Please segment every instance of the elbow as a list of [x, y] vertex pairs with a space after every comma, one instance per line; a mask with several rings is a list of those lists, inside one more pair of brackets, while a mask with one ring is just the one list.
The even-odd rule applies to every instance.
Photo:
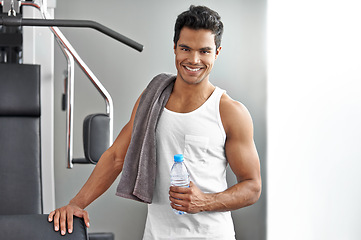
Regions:
[[262, 189], [262, 184], [260, 180], [257, 180], [253, 179], [248, 182], [248, 190], [247, 199], [245, 202], [245, 207], [248, 206], [255, 204], [259, 199], [261, 195]]
[[254, 195], [255, 195], [254, 199], [254, 203], [256, 203], [259, 199], [261, 195], [262, 191], [262, 187], [260, 183], [257, 189], [257, 191], [256, 189]]
[[262, 191], [262, 183], [260, 179], [259, 181], [255, 181], [252, 188], [252, 195], [251, 204], [249, 205], [255, 204], [259, 199], [261, 195]]
[[111, 146], [107, 151], [103, 153], [104, 161], [107, 161], [109, 165], [111, 165], [113, 170], [117, 172], [121, 172], [124, 164], [124, 156], [120, 154], [114, 146]]
[[114, 154], [115, 156], [111, 159], [114, 161], [112, 161], [114, 168], [115, 169], [120, 172], [122, 171], [124, 163], [124, 158], [123, 156], [119, 156], [119, 154]]

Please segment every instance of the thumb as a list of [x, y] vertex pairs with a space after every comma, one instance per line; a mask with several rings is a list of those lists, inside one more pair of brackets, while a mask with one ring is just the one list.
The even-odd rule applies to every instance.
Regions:
[[74, 212], [74, 216], [81, 218], [83, 218], [85, 223], [87, 227], [90, 227], [89, 215], [87, 211], [82, 209], [78, 209], [80, 210]]

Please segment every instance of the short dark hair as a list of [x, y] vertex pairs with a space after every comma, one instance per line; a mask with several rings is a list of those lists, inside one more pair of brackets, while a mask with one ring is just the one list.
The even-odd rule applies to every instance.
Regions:
[[223, 25], [220, 15], [216, 12], [205, 6], [197, 6], [191, 5], [189, 9], [178, 16], [175, 24], [174, 31], [174, 39], [173, 37], [174, 44], [177, 44], [180, 36], [181, 29], [184, 27], [188, 27], [195, 30], [204, 29], [211, 30], [214, 35], [215, 33], [215, 42], [217, 50], [221, 44], [221, 40], [223, 32]]

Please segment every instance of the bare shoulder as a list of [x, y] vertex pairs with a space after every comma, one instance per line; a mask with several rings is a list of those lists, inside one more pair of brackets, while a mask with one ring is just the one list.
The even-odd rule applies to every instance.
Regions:
[[241, 102], [234, 100], [229, 96], [225, 93], [221, 96], [220, 105], [220, 113], [222, 122], [228, 138], [230, 134], [238, 132], [246, 133], [252, 131], [253, 133], [253, 125], [251, 116], [248, 110]]

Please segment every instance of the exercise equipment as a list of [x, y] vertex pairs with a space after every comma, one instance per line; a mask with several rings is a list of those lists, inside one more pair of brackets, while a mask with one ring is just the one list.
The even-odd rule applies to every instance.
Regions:
[[19, 214], [42, 214], [42, 209], [41, 175], [40, 130], [40, 65], [14, 64], [0, 64], [0, 152], [0, 215]]
[[75, 217], [73, 222], [75, 231], [71, 234], [67, 234], [63, 237], [60, 233], [53, 230], [53, 224], [47, 221], [47, 215], [31, 214], [25, 215], [0, 215], [1, 239], [12, 240], [84, 240], [93, 239], [102, 240], [105, 238], [96, 238], [88, 237], [87, 228], [84, 223], [82, 219]]
[[[70, 27], [93, 28], [113, 38], [138, 51], [144, 50], [142, 45], [94, 21], [82, 20], [55, 20], [50, 18], [43, 4], [38, 4], [33, 1], [0, 0], [0, 153], [0, 232], [8, 239], [29, 239], [31, 232], [36, 233], [34, 239], [56, 239], [61, 235], [52, 229], [52, 225], [46, 221], [46, 217], [43, 213], [42, 202], [41, 145], [41, 132], [40, 65], [22, 64], [22, 26], [40, 26], [49, 27], [68, 62], [66, 81], [66, 92], [64, 96], [64, 107], [67, 112], [67, 131], [66, 135], [67, 157], [67, 167], [72, 168], [74, 163], [87, 163], [96, 164], [102, 154], [111, 144], [113, 137], [113, 105], [111, 96], [69, 43], [58, 27]], [[91, 114], [84, 119], [83, 134], [84, 158], [73, 158], [73, 126], [74, 86], [74, 62], [77, 63], [104, 99], [106, 108], [105, 113], [99, 113]], [[65, 239], [87, 239], [88, 235], [82, 219], [75, 219], [75, 229], [73, 234], [67, 234]], [[39, 10], [43, 19], [26, 19], [22, 17], [21, 9], [25, 6], [33, 7]], [[89, 235], [89, 239], [108, 240], [114, 239], [113, 233], [98, 233]], [[17, 232], [19, 228], [23, 230]]]
[[[10, 1], [19, 3], [16, 5], [7, 4], [11, 8], [3, 10], [9, 14], [2, 15], [0, 19], [0, 25], [7, 27], [16, 28], [24, 26], [40, 26], [49, 27], [54, 34], [59, 45], [68, 61], [68, 65], [66, 81], [66, 92], [65, 96], [66, 100], [67, 122], [67, 137], [66, 141], [67, 151], [67, 167], [72, 168], [74, 163], [91, 163], [95, 164], [99, 159], [99, 152], [104, 152], [111, 144], [113, 137], [113, 103], [110, 95], [101, 83], [84, 62], [57, 26], [66, 27], [86, 27], [95, 29], [115, 39], [140, 52], [144, 49], [142, 45], [94, 21], [84, 20], [61, 20], [47, 19], [49, 16], [43, 6], [30, 1], [25, 2], [15, 1]], [[73, 116], [74, 94], [74, 59], [86, 75], [91, 81], [95, 87], [104, 99], [106, 104], [106, 114], [92, 114], [85, 119], [83, 129], [90, 129], [90, 132], [84, 132], [83, 137], [85, 158], [73, 158]], [[20, 16], [14, 16], [15, 9], [18, 6], [29, 6], [34, 7], [40, 11], [44, 19], [25, 19]], [[97, 132], [101, 135], [97, 138], [91, 138], [91, 131]], [[9, 38], [13, 43], [13, 39], [18, 39], [17, 42], [21, 42], [19, 39], [19, 33]], [[106, 139], [110, 139], [105, 142], [100, 140]], [[3, 42], [0, 47], [5, 44]], [[19, 44], [15, 47], [19, 48]], [[94, 121], [96, 119], [99, 121]]]
[[88, 239], [87, 229], [83, 220], [78, 218], [74, 219], [74, 234], [68, 234], [64, 239], [59, 232], [53, 231], [53, 224], [47, 221], [47, 215], [43, 214], [42, 204], [41, 177], [41, 149], [40, 120], [41, 116], [40, 105], [40, 65], [18, 64], [9, 64], [0, 63], [0, 70], [0, 172], [0, 225], [1, 239], [16, 240], [38, 239], [39, 240], [56, 239], [71, 240], [75, 239], [84, 240]]

